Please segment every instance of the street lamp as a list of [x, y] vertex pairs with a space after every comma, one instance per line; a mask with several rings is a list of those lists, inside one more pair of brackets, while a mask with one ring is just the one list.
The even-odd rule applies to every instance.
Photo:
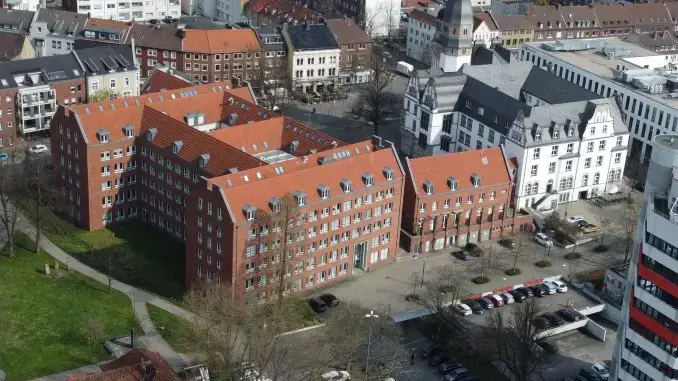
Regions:
[[366, 375], [369, 375], [369, 360], [371, 343], [372, 325], [373, 320], [379, 317], [378, 315], [374, 314], [374, 312], [370, 310], [370, 313], [364, 316], [370, 320], [368, 339], [367, 355], [365, 371]]

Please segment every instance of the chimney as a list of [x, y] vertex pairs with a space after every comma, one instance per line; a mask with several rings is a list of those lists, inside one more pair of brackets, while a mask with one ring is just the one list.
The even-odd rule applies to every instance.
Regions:
[[142, 358], [142, 361], [143, 381], [153, 381], [157, 371], [152, 361], [150, 360], [144, 361]]

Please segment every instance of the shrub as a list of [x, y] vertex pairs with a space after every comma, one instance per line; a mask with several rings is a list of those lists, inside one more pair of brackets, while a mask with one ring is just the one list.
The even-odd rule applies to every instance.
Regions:
[[456, 289], [457, 288], [453, 285], [449, 284], [445, 284], [440, 286], [439, 287], [439, 292], [442, 293], [453, 293]]
[[413, 302], [419, 301], [420, 297], [419, 295], [415, 294], [409, 294], [404, 298], [408, 301]]
[[513, 268], [505, 271], [505, 274], [511, 276], [513, 276], [521, 274], [521, 270], [518, 268]]
[[564, 256], [566, 258], [564, 259], [572, 260], [576, 260], [581, 258], [581, 254], [578, 252], [571, 252], [573, 253], [569, 253]]
[[540, 268], [543, 268], [552, 266], [552, 264], [550, 261], [546, 260], [541, 260], [537, 262], [536, 261], [535, 265]]
[[473, 278], [472, 279], [471, 281], [476, 284], [482, 284], [487, 283], [490, 281], [489, 277], [485, 276], [477, 276]]
[[594, 249], [595, 252], [600, 253], [608, 251], [609, 247], [608, 246], [604, 244], [599, 244], [601, 245], [597, 245]]

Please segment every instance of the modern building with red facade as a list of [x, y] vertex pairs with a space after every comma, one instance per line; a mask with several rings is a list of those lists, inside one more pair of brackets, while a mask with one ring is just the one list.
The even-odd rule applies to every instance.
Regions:
[[[285, 270], [286, 289], [292, 291], [313, 288], [350, 275], [355, 267], [364, 269], [393, 260], [398, 247], [404, 173], [392, 144], [377, 138], [349, 145], [288, 118], [277, 115], [255, 104], [248, 87], [232, 89], [229, 83], [223, 82], [145, 94], [141, 96], [70, 107], [60, 107], [52, 124], [52, 161], [60, 165], [64, 205], [76, 223], [90, 230], [100, 229], [112, 223], [136, 217], [186, 243], [186, 286], [202, 280], [229, 282], [237, 295], [249, 294], [261, 300], [271, 297], [273, 280]], [[280, 211], [293, 211], [292, 229], [280, 228]], [[294, 236], [282, 238], [285, 231]]]
[[634, 253], [631, 260], [622, 311], [623, 320], [613, 358], [611, 379], [624, 381], [631, 380], [678, 380], [678, 201], [678, 135], [659, 135], [654, 138], [652, 153], [635, 240]]
[[513, 180], [510, 167], [502, 148], [495, 148], [467, 151], [458, 153], [407, 159], [405, 169], [407, 177], [403, 202], [403, 213], [401, 231], [401, 245], [407, 252], [422, 253], [442, 249], [449, 246], [463, 246], [468, 243], [475, 243], [515, 232], [530, 227], [533, 219], [529, 214], [515, 213], [513, 206]]

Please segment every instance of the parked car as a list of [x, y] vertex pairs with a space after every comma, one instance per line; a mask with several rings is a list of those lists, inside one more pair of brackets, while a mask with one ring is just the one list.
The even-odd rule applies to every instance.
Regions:
[[47, 153], [49, 152], [49, 150], [46, 146], [42, 144], [37, 144], [39, 145], [35, 145], [29, 148], [28, 151], [30, 154]]
[[471, 315], [473, 312], [469, 306], [463, 303], [458, 303], [453, 306], [453, 311], [463, 316]]
[[568, 291], [568, 289], [567, 285], [563, 282], [559, 280], [555, 280], [550, 282], [556, 287], [558, 293], [564, 293]]
[[582, 220], [576, 222], [577, 226], [581, 228], [585, 227], [585, 226], [589, 225], [588, 221], [582, 219]]
[[568, 221], [566, 222], [573, 224], [578, 222], [584, 219], [582, 216], [576, 215], [574, 216], [568, 216], [566, 220]]
[[514, 239], [507, 238], [503, 238], [505, 239], [501, 239], [497, 242], [501, 245], [508, 248], [512, 248], [516, 246], [516, 243], [512, 240]]
[[608, 380], [609, 376], [609, 371], [608, 367], [603, 364], [599, 363], [596, 363], [591, 366], [592, 370], [598, 373], [599, 376], [604, 380]]
[[438, 369], [441, 373], [445, 374], [450, 372], [456, 369], [461, 368], [464, 366], [460, 364], [453, 361], [448, 361], [442, 364], [441, 364], [439, 368]]
[[346, 371], [339, 371], [333, 370], [331, 371], [326, 373], [321, 376], [321, 378], [325, 381], [346, 381], [350, 380], [350, 374]]
[[442, 352], [443, 348], [439, 346], [429, 346], [421, 351], [420, 356], [422, 359], [426, 359], [436, 355]]
[[8, 161], [9, 159], [9, 155], [6, 153], [0, 153], [0, 161]]
[[520, 292], [527, 298], [533, 297], [534, 295], [533, 291], [530, 288], [526, 287], [521, 287], [515, 290], [519, 292]]
[[514, 299], [517, 302], [521, 302], [526, 299], [526, 295], [520, 291], [518, 290], [513, 290], [509, 291], [509, 293]]
[[473, 313], [478, 314], [483, 314], [484, 310], [483, 306], [480, 303], [473, 299], [469, 299], [464, 301], [464, 304], [468, 305], [471, 309]]
[[547, 294], [545, 290], [540, 286], [530, 286], [529, 289], [532, 290], [532, 291], [535, 297], [536, 296], [541, 297]]
[[511, 304], [515, 302], [515, 298], [514, 297], [511, 293], [507, 292], [501, 294], [502, 299], [503, 299], [505, 304]]
[[551, 326], [560, 326], [565, 324], [565, 321], [561, 318], [555, 314], [550, 312], [546, 312], [541, 315], [543, 317], [547, 320]]
[[329, 307], [335, 307], [339, 304], [339, 300], [338, 299], [335, 295], [331, 294], [322, 294], [321, 296], [320, 294], [320, 299]]
[[457, 381], [469, 372], [466, 368], [462, 367], [462, 368], [455, 369], [455, 370], [445, 375], [445, 380], [448, 381]]
[[429, 366], [438, 366], [445, 362], [449, 360], [449, 358], [442, 352], [430, 357], [429, 358], [427, 362]]
[[550, 282], [549, 281], [542, 283], [541, 286], [549, 295], [555, 294], [557, 291], [556, 287]]
[[386, 58], [391, 59], [394, 57], [388, 52], [382, 52], [382, 55]]
[[580, 321], [578, 320], [583, 320], [585, 317], [577, 311], [571, 308], [564, 308], [559, 310], [555, 313], [557, 314], [565, 320], [569, 322]]
[[494, 303], [487, 297], [484, 297], [476, 299], [485, 310], [489, 310], [493, 308], [494, 307]]
[[493, 303], [495, 307], [500, 307], [504, 305], [504, 301], [502, 297], [498, 295], [490, 295], [489, 298]]
[[583, 368], [579, 373], [579, 375], [586, 379], [588, 381], [602, 381], [602, 377], [600, 377], [598, 373], [590, 368]]
[[541, 316], [537, 316], [532, 320], [532, 324], [538, 328], [543, 329], [545, 329], [550, 328], [550, 324], [547, 319]]
[[469, 252], [465, 250], [461, 251], [459, 251], [455, 252], [455, 256], [460, 259], [466, 261], [471, 259], [471, 256]]
[[319, 297], [314, 297], [309, 299], [309, 303], [311, 307], [316, 313], [320, 313], [324, 312], [327, 308], [327, 304]]
[[549, 247], [553, 246], [553, 242], [552, 241], [546, 234], [542, 233], [537, 233], [535, 236], [535, 241], [540, 244], [544, 246]]

